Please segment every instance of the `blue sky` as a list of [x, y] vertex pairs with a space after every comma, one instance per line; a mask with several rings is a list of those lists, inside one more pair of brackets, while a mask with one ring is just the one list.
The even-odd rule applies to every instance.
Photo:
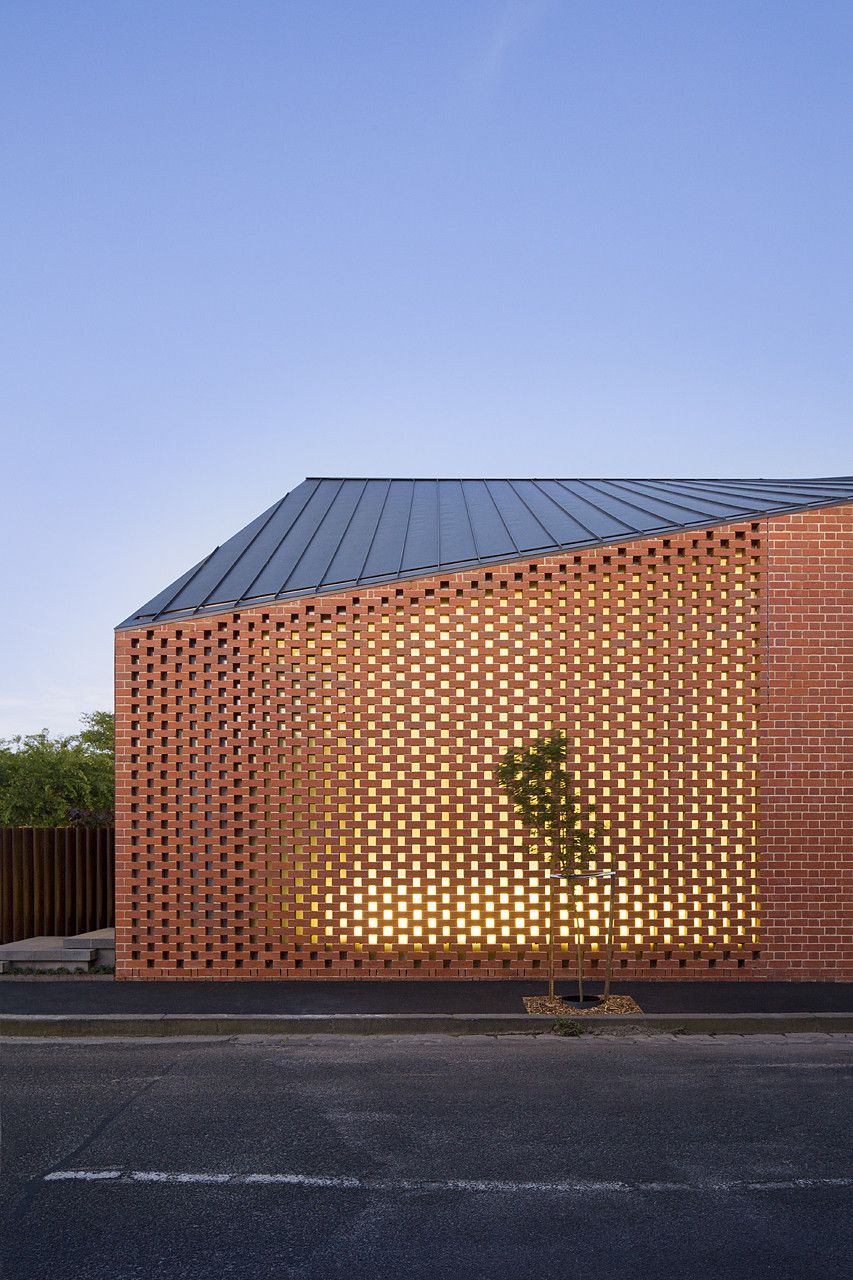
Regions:
[[0, 397], [4, 467], [2, 521], [4, 624], [0, 633], [0, 732], [73, 729], [81, 711], [111, 704], [112, 628], [118, 621], [307, 475], [829, 475], [850, 473], [853, 328], [853, 7], [848, 2], [589, 0], [300, 0], [6, 1], [0, 43], [0, 279]]

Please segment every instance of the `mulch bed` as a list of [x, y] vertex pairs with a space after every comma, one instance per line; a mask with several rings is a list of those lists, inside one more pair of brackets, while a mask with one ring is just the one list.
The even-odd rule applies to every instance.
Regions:
[[592, 1014], [633, 1014], [642, 1013], [642, 1009], [631, 996], [610, 994], [607, 998], [599, 997], [597, 1001], [584, 1008], [576, 1008], [560, 997], [551, 998], [547, 996], [527, 996], [522, 999], [529, 1014], [546, 1014], [562, 1017], [583, 1017]]

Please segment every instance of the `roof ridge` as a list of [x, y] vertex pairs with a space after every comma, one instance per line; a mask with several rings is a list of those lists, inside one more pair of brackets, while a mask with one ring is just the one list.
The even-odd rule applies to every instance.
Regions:
[[736, 476], [718, 477], [702, 475], [694, 476], [669, 475], [665, 476], [566, 476], [540, 475], [510, 476], [502, 475], [480, 476], [392, 476], [372, 474], [368, 475], [308, 475], [304, 479], [314, 481], [376, 481], [385, 483], [396, 481], [408, 483], [458, 483], [462, 482], [485, 483], [497, 481], [539, 483], [544, 481], [575, 482], [641, 483], [646, 482], [670, 483], [761, 484], [824, 484], [853, 482], [853, 475], [815, 476]]

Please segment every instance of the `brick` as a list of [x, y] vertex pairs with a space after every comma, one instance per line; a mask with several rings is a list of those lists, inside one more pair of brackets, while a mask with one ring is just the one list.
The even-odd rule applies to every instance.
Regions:
[[[543, 977], [546, 968], [540, 911], [548, 869], [495, 785], [494, 770], [504, 750], [556, 729], [569, 732], [571, 768], [606, 830], [601, 861], [620, 870], [618, 976], [709, 979], [791, 976], [805, 966], [824, 977], [853, 977], [853, 955], [836, 940], [849, 937], [850, 816], [849, 705], [836, 695], [850, 673], [851, 507], [847, 506], [506, 563], [119, 632], [116, 638], [118, 976], [128, 978]], [[588, 973], [600, 976], [603, 957], [594, 889], [584, 895]], [[558, 971], [573, 971], [572, 924], [563, 923]]]

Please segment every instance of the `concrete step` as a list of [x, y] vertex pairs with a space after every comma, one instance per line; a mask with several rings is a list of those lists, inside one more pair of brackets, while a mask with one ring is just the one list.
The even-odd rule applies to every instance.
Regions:
[[104, 928], [64, 939], [64, 948], [74, 950], [94, 950], [96, 957], [95, 962], [99, 965], [115, 965], [115, 928]]
[[103, 930], [67, 938], [56, 936], [42, 936], [19, 940], [0, 946], [0, 973], [12, 973], [22, 968], [41, 970], [63, 968], [77, 972], [87, 972], [93, 965], [114, 964], [114, 930]]
[[115, 928], [105, 928], [64, 938], [64, 946], [71, 948], [90, 948], [115, 950]]

